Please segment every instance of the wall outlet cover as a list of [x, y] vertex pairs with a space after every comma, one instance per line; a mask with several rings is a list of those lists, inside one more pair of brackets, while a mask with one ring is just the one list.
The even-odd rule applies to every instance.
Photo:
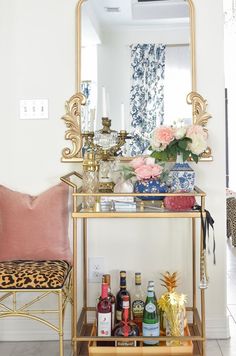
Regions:
[[104, 257], [89, 257], [88, 262], [88, 281], [91, 283], [101, 283], [102, 281], [102, 276], [104, 273]]

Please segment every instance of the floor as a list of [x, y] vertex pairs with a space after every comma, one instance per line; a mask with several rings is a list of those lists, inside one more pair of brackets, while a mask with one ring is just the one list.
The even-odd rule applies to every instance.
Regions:
[[[228, 265], [227, 275], [228, 279], [228, 309], [230, 321], [231, 335], [231, 339], [227, 340], [207, 340], [207, 356], [236, 356], [236, 303], [235, 299], [236, 291], [236, 248], [232, 248], [229, 240], [227, 249]], [[0, 342], [0, 356], [58, 356], [58, 342]], [[71, 347], [70, 342], [66, 341], [65, 344], [65, 356], [71, 356]]]

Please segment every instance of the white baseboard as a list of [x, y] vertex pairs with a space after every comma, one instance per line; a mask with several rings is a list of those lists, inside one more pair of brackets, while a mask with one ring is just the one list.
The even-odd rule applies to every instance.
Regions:
[[[0, 319], [0, 341], [33, 341], [44, 340], [42, 341], [51, 340], [58, 340], [58, 334], [48, 327], [40, 323], [33, 321], [28, 320], [21, 318], [13, 318], [9, 319]], [[230, 337], [229, 322], [228, 316], [225, 318], [212, 318], [206, 320], [206, 334], [208, 339], [226, 339]], [[71, 324], [69, 316], [65, 321], [64, 330], [64, 340], [70, 340]]]
[[208, 339], [227, 339], [230, 337], [229, 318], [227, 315], [225, 318], [210, 318], [206, 319], [206, 335]]
[[[59, 337], [57, 332], [45, 325], [36, 321], [33, 321], [22, 318], [8, 318], [0, 320], [0, 341], [45, 341], [58, 340]], [[71, 340], [71, 323], [69, 318], [65, 320], [64, 327], [64, 340]], [[52, 318], [49, 320], [56, 324], [57, 324], [57, 320], [55, 318], [55, 322]]]

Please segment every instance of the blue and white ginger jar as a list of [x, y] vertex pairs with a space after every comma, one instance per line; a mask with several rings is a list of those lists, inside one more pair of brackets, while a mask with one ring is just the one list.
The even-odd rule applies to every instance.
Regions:
[[187, 162], [181, 162], [181, 158], [177, 157], [177, 161], [170, 171], [168, 179], [168, 184], [170, 187], [170, 191], [173, 192], [179, 192], [183, 191], [186, 192], [190, 192], [194, 190], [195, 180], [195, 173], [194, 171]]
[[[168, 188], [166, 184], [167, 183], [162, 182], [158, 179], [153, 179], [148, 179], [140, 180], [136, 181], [135, 185], [134, 186], [134, 192], [137, 193], [164, 193], [168, 192]], [[165, 197], [159, 196], [148, 196], [150, 197], [141, 196], [140, 199], [145, 200], [161, 200]]]

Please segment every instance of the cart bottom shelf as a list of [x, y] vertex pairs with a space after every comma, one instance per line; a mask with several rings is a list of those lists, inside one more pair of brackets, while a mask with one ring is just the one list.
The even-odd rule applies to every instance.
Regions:
[[[88, 342], [78, 342], [77, 345], [77, 352], [72, 356], [86, 356], [101, 355], [101, 356], [105, 355], [109, 356], [118, 355], [125, 355], [128, 353], [121, 353], [117, 354], [114, 350], [115, 350], [115, 348], [107, 347], [102, 347], [102, 352], [99, 353], [99, 350], [96, 350], [96, 354], [90, 353], [94, 351], [91, 349], [89, 354], [88, 347]], [[191, 356], [189, 355], [197, 356], [201, 356], [201, 354], [200, 347], [198, 342], [194, 341], [193, 344], [193, 352], [191, 353], [178, 353], [170, 351], [170, 353], [158, 353], [159, 356], [160, 355], [171, 356], [175, 355], [179, 355]], [[91, 336], [92, 330], [92, 324], [88, 324], [84, 330], [84, 336]], [[142, 353], [138, 352], [138, 346], [134, 352], [135, 353], [130, 353], [127, 355], [131, 356], [142, 355]], [[151, 348], [149, 353], [149, 347], [145, 347], [145, 354], [143, 355], [157, 355], [157, 354], [153, 354], [153, 351], [151, 354]], [[191, 325], [189, 325], [189, 330], [191, 335], [194, 336], [195, 334], [193, 329]], [[106, 353], [104, 353], [104, 349], [108, 349]], [[111, 353], [110, 349], [113, 349], [112, 353]]]

